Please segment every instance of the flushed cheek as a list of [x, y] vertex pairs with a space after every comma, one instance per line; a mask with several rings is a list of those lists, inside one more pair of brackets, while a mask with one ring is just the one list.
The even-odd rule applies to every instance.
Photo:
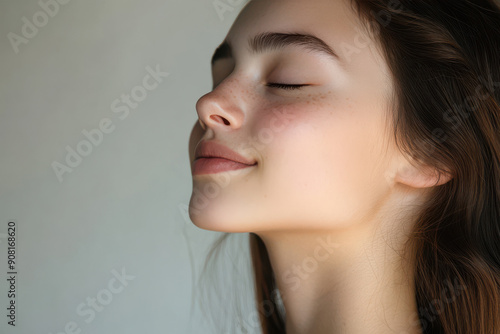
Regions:
[[279, 138], [283, 132], [291, 131], [296, 123], [300, 123], [303, 116], [300, 116], [297, 111], [298, 108], [287, 105], [282, 105], [270, 108], [263, 105], [254, 115], [252, 118], [252, 123], [250, 126], [249, 136], [247, 142], [253, 150], [253, 153], [247, 153], [250, 155], [261, 158], [259, 162], [265, 163], [264, 155], [268, 152], [269, 147], [272, 147]]

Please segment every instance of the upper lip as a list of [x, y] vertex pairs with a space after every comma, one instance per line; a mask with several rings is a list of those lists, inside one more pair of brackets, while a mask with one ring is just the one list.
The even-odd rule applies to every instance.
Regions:
[[195, 160], [202, 158], [221, 158], [237, 162], [248, 165], [252, 165], [256, 164], [256, 161], [244, 157], [238, 153], [219, 143], [212, 141], [201, 141], [198, 145], [195, 151]]

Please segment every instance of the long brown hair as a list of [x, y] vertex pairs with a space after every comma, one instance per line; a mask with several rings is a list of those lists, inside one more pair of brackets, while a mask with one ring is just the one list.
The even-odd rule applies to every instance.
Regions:
[[[425, 333], [482, 334], [500, 333], [500, 64], [500, 9], [494, 2], [457, 0], [451, 1], [380, 1], [358, 0], [351, 3], [380, 45], [391, 70], [396, 87], [394, 113], [395, 138], [399, 148], [410, 156], [445, 173], [450, 171], [454, 178], [445, 184], [434, 188], [432, 195], [417, 220], [412, 235], [407, 244], [408, 253], [412, 250], [415, 272], [414, 280], [419, 314], [416, 318]], [[272, 297], [277, 288], [265, 245], [257, 234], [251, 233], [250, 238], [258, 305], [266, 301], [272, 302], [278, 311], [278, 301]], [[285, 333], [284, 315], [278, 312], [267, 315], [261, 312], [263, 334]]]
[[[393, 117], [394, 137], [400, 150], [409, 157], [453, 176], [449, 182], [433, 188], [428, 202], [424, 205], [405, 248], [415, 272], [414, 281], [418, 310], [413, 323], [422, 327], [425, 334], [445, 333], [454, 334], [487, 334], [500, 333], [500, 64], [500, 7], [492, 0], [417, 1], [407, 0], [351, 0], [352, 6], [383, 53], [392, 73], [395, 84]], [[263, 334], [286, 334], [285, 319], [277, 294], [277, 287], [265, 245], [258, 235], [250, 233], [250, 245], [255, 284], [256, 298]], [[261, 306], [265, 304], [270, 312], [265, 312]]]

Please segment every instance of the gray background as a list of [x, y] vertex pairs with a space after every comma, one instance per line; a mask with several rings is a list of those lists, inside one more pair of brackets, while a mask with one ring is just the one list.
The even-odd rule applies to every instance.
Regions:
[[[0, 333], [78, 333], [64, 327], [73, 321], [83, 333], [211, 333], [197, 311], [191, 309], [194, 278], [199, 272], [208, 248], [219, 233], [201, 230], [191, 224], [186, 212], [192, 187], [187, 150], [189, 133], [197, 117], [195, 107], [196, 100], [211, 89], [209, 61], [214, 49], [223, 39], [245, 1], [221, 0], [228, 11], [218, 13], [212, 0], [106, 0], [73, 0], [59, 6], [53, 16], [44, 13], [39, 2], [33, 0], [13, 1], [1, 0], [0, 5], [0, 307]], [[114, 127], [72, 170], [58, 179], [52, 165], [55, 161], [66, 165], [67, 145], [74, 150], [86, 138], [81, 131], [97, 129], [101, 121], [108, 118]], [[10, 220], [17, 223], [16, 327], [7, 326], [7, 224]], [[121, 120], [124, 114], [113, 112], [111, 105], [124, 94], [138, 93], [148, 68], [157, 68], [170, 74]], [[91, 321], [89, 315], [82, 316], [75, 310], [83, 303], [83, 310], [90, 310], [87, 297], [107, 302]], [[110, 292], [109, 283], [116, 289], [121, 285], [113, 280], [114, 270], [134, 277], [118, 292]], [[23, 28], [23, 17], [33, 24], [36, 19], [40, 26], [36, 33]], [[16, 49], [9, 39], [9, 32], [27, 40]]]

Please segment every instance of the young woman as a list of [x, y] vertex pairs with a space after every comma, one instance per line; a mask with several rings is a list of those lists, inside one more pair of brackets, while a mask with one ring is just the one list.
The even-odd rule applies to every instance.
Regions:
[[213, 90], [199, 99], [196, 107], [199, 118], [192, 131], [189, 145], [193, 182], [190, 216], [196, 226], [208, 230], [249, 234], [262, 332], [296, 334], [361, 333], [449, 333], [500, 334], [500, 60], [500, 9], [494, 1], [326, 0], [252, 0], [245, 6], [212, 59]]

